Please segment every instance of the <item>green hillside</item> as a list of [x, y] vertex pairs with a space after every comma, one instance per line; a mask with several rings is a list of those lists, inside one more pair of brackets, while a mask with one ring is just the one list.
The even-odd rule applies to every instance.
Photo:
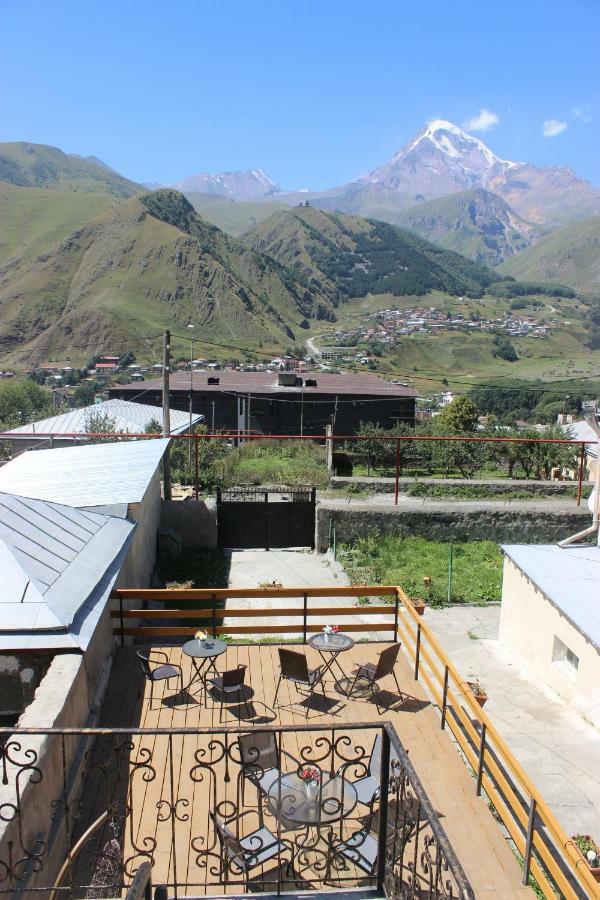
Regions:
[[206, 220], [232, 236], [239, 236], [277, 211], [289, 208], [289, 204], [272, 201], [239, 202], [221, 195], [187, 191], [183, 193], [200, 215]]
[[14, 256], [30, 258], [48, 251], [55, 244], [96, 216], [114, 207], [119, 201], [113, 197], [99, 193], [60, 192], [53, 190], [20, 187], [0, 182], [0, 265]]
[[600, 295], [600, 216], [595, 216], [574, 223], [544, 237], [534, 246], [530, 247], [517, 257], [502, 264], [499, 269], [502, 273], [512, 275], [516, 278], [530, 280], [544, 280], [564, 283], [579, 291], [593, 295]]
[[432, 290], [440, 290], [456, 295], [480, 296], [487, 285], [498, 279], [493, 271], [462, 256], [437, 246], [407, 230], [379, 221], [303, 207], [277, 213], [247, 232], [242, 239], [249, 245], [275, 259], [308, 283], [329, 296], [332, 303], [337, 304], [345, 298], [387, 293], [397, 296], [425, 294]]
[[21, 187], [38, 187], [54, 190], [104, 194], [119, 198], [126, 198], [144, 191], [143, 187], [123, 177], [99, 161], [65, 153], [59, 149], [45, 145], [22, 142], [0, 143], [0, 180]]
[[210, 340], [244, 340], [245, 345], [287, 346], [294, 338], [293, 326], [304, 318], [330, 309], [327, 300], [316, 291], [310, 294], [284, 268], [201, 220], [183, 196], [175, 191], [164, 190], [128, 200], [96, 217], [41, 256], [14, 258], [0, 269], [0, 345], [9, 361], [27, 359], [28, 366], [48, 359], [51, 354], [70, 352], [86, 359], [92, 352], [109, 350], [116, 341], [127, 341], [129, 347], [147, 356], [149, 347], [143, 336], [158, 333], [167, 326], [179, 332], [193, 321], [199, 341], [204, 332]]
[[422, 203], [401, 214], [398, 219], [399, 224], [412, 229], [429, 240], [484, 264], [494, 266], [524, 250], [544, 234], [539, 226], [527, 222], [515, 213], [500, 197], [483, 189], [473, 189]]

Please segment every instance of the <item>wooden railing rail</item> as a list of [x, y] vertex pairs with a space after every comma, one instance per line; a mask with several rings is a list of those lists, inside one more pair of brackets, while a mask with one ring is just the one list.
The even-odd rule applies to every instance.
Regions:
[[450, 729], [475, 777], [475, 788], [478, 793], [484, 790], [523, 859], [523, 880], [526, 884], [531, 873], [547, 898], [555, 900], [557, 893], [568, 900], [583, 898], [600, 898], [600, 887], [572, 839], [568, 836], [487, 715], [477, 702], [471, 690], [402, 589], [397, 589], [402, 608], [398, 623], [398, 636], [415, 665], [415, 678], [422, 681], [441, 711], [441, 727]]

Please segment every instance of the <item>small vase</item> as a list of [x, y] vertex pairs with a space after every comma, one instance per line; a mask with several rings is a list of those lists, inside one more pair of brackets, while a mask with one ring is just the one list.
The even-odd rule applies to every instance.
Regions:
[[324, 635], [324, 639], [327, 643], [331, 638], [331, 634], [327, 632], [325, 632]]
[[310, 803], [314, 802], [318, 799], [319, 789], [319, 782], [316, 780], [313, 780], [306, 782], [306, 788], [307, 798]]

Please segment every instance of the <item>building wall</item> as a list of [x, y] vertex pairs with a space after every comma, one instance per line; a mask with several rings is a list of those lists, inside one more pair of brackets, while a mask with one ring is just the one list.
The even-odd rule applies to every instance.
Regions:
[[[351, 393], [339, 396], [337, 404], [335, 395], [318, 394], [313, 388], [305, 391], [303, 400], [300, 391], [274, 395], [251, 394], [250, 405], [250, 429], [267, 434], [300, 434], [302, 418], [302, 433], [309, 435], [324, 435], [326, 426], [335, 418], [334, 433], [340, 435], [355, 435], [362, 421], [376, 423], [386, 428], [393, 428], [398, 422], [414, 424], [415, 417], [415, 399], [411, 397], [383, 397], [375, 395], [354, 398]], [[238, 430], [238, 397], [224, 392], [196, 391], [193, 398], [193, 412], [204, 415], [207, 427], [212, 428], [214, 403], [214, 424], [216, 430]], [[171, 390], [170, 395], [171, 408], [189, 411], [189, 392]], [[161, 394], [152, 392], [144, 396], [144, 403], [161, 403]], [[129, 399], [128, 393], [113, 389], [108, 392], [111, 398]], [[248, 394], [242, 394], [243, 399], [247, 402]]]
[[[600, 653], [538, 589], [509, 558], [505, 556], [499, 639], [504, 646], [530, 669], [533, 674], [563, 697], [590, 722], [600, 729]], [[580, 659], [577, 671], [566, 663], [553, 661], [555, 636]]]

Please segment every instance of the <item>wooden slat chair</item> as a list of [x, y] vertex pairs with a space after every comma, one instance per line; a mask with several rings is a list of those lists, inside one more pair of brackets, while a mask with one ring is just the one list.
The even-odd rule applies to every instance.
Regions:
[[372, 663], [360, 664], [353, 672], [354, 677], [347, 696], [352, 696], [358, 681], [366, 683], [377, 705], [378, 713], [380, 708], [377, 695], [382, 691], [378, 683], [387, 676], [393, 676], [401, 700], [405, 700], [400, 688], [395, 671], [395, 666], [401, 645], [399, 641], [384, 650], [379, 655], [377, 664]]
[[306, 706], [306, 717], [307, 719], [311, 699], [316, 686], [320, 683], [324, 698], [326, 694], [322, 676], [322, 670], [321, 666], [309, 671], [306, 656], [302, 653], [284, 648], [279, 648], [280, 672], [273, 703], [275, 707], [282, 680], [292, 681], [298, 690], [303, 686], [307, 688], [309, 692], [308, 702]]
[[[146, 680], [150, 681], [151, 686], [150, 701], [150, 709], [152, 709], [154, 683], [166, 680], [167, 684], [171, 678], [177, 678], [180, 683], [180, 690], [183, 695], [183, 674], [181, 666], [170, 662], [167, 654], [161, 651], [151, 650], [144, 654], [138, 651], [137, 656], [140, 662]], [[164, 662], [153, 667], [153, 657], [160, 657]]]

